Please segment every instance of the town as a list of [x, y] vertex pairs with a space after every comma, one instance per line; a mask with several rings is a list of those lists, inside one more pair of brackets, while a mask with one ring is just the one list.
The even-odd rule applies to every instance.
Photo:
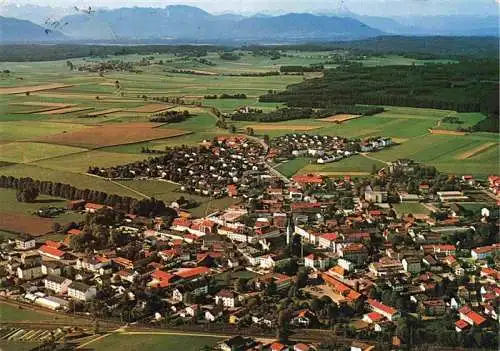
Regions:
[[[151, 214], [126, 212], [109, 204], [76, 199], [68, 202], [68, 211], [86, 212], [84, 221], [65, 228], [65, 239], [60, 241], [48, 240], [40, 245], [28, 234], [3, 242], [1, 248], [2, 269], [0, 273], [2, 301], [24, 308], [38, 308], [120, 325], [229, 333], [235, 335], [219, 343], [220, 350], [254, 350], [295, 351], [341, 349], [360, 350], [399, 350], [419, 345], [425, 340], [447, 347], [495, 347], [498, 343], [498, 322], [497, 307], [500, 294], [498, 263], [500, 248], [498, 240], [500, 176], [490, 176], [487, 182], [479, 182], [471, 176], [458, 177], [438, 172], [436, 168], [407, 159], [396, 160], [364, 177], [343, 176], [329, 177], [318, 174], [299, 174], [288, 179], [274, 170], [270, 163], [297, 157], [310, 157], [318, 163], [326, 163], [355, 154], [375, 151], [392, 145], [390, 137], [358, 140], [329, 136], [290, 134], [271, 140], [269, 147], [245, 135], [221, 136], [203, 142], [197, 147], [173, 147], [156, 157], [130, 164], [108, 168], [90, 167], [88, 173], [111, 179], [154, 178], [182, 184], [182, 191], [217, 198], [229, 196], [237, 200], [234, 204], [199, 217], [193, 216], [181, 201], [168, 204]], [[463, 204], [479, 202], [486, 197], [497, 204], [472, 211]]]

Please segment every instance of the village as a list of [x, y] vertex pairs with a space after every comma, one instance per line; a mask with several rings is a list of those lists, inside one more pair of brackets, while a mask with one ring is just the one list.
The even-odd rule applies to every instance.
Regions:
[[[349, 341], [350, 350], [401, 349], [418, 344], [419, 339], [436, 340], [450, 347], [472, 347], [477, 344], [489, 347], [497, 344], [499, 285], [498, 203], [473, 212], [462, 206], [480, 196], [495, 200], [500, 192], [500, 176], [490, 176], [487, 182], [476, 181], [472, 176], [456, 177], [438, 172], [436, 168], [404, 159], [395, 161], [368, 177], [359, 178], [346, 175], [330, 178], [317, 174], [299, 174], [285, 180], [271, 171], [265, 159], [308, 156], [323, 164], [359, 152], [370, 152], [392, 145], [390, 137], [355, 141], [339, 137], [308, 135], [287, 135], [273, 140], [269, 149], [245, 136], [220, 137], [196, 147], [175, 147], [159, 156], [137, 163], [109, 168], [90, 167], [89, 173], [109, 178], [156, 178], [181, 183], [183, 191], [214, 197], [231, 196], [239, 201], [198, 219], [180, 205], [171, 208], [168, 216], [147, 217], [118, 211], [107, 205], [79, 200], [68, 202], [68, 210], [86, 212], [85, 221], [67, 229], [64, 241], [47, 240], [40, 246], [31, 235], [23, 235], [1, 244], [0, 295], [7, 300], [71, 314], [87, 315], [98, 320], [111, 320], [160, 327], [194, 326], [258, 331], [277, 341], [267, 343], [251, 338], [236, 336], [219, 344], [221, 350], [307, 351], [321, 349], [318, 342], [292, 342], [290, 336], [298, 330], [329, 330], [330, 334]], [[404, 206], [427, 210], [413, 213], [404, 210]]]

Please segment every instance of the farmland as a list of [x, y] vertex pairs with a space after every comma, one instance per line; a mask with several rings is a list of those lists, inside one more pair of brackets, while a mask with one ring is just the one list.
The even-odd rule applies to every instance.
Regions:
[[[281, 65], [306, 65], [323, 62], [328, 58], [329, 52], [307, 52], [291, 51], [278, 59], [246, 53], [236, 62], [221, 60], [217, 52], [209, 52], [205, 58], [215, 65], [206, 66], [193, 58], [162, 54], [153, 55], [153, 63], [141, 68], [141, 72], [110, 71], [103, 74], [81, 71], [69, 71], [65, 61], [9, 63], [1, 63], [2, 68], [11, 72], [0, 76], [0, 102], [4, 110], [0, 120], [0, 174], [66, 183], [82, 188], [138, 198], [153, 197], [169, 202], [177, 199], [181, 194], [174, 184], [155, 181], [110, 181], [85, 174], [90, 165], [106, 167], [144, 159], [149, 156], [141, 152], [143, 148], [162, 151], [167, 147], [193, 145], [230, 131], [216, 127], [217, 118], [210, 107], [215, 107], [224, 114], [244, 105], [270, 112], [284, 104], [273, 102], [260, 102], [258, 97], [271, 91], [282, 91], [289, 85], [298, 83], [313, 77], [293, 75], [250, 76], [257, 73], [278, 72]], [[498, 148], [497, 134], [488, 133], [454, 133], [461, 128], [469, 128], [485, 118], [482, 114], [430, 109], [386, 106], [385, 112], [372, 116], [339, 115], [321, 119], [301, 119], [290, 121], [267, 123], [226, 120], [240, 133], [245, 133], [247, 127], [252, 127], [256, 135], [274, 137], [293, 132], [343, 136], [353, 138], [380, 136], [392, 137], [399, 144], [378, 153], [363, 155], [324, 165], [312, 164], [310, 159], [300, 158], [277, 165], [276, 169], [288, 177], [298, 173], [318, 172], [332, 176], [347, 174], [362, 176], [371, 173], [374, 164], [378, 169], [396, 158], [410, 158], [436, 166], [440, 171], [458, 174], [470, 174], [481, 177], [497, 172]], [[188, 110], [192, 116], [179, 123], [153, 124], [148, 121], [152, 114], [171, 109]], [[43, 205], [36, 203], [19, 207], [12, 193], [0, 202], [0, 211], [8, 211], [24, 216], [31, 216], [28, 212]], [[201, 204], [192, 213], [199, 215], [232, 203], [230, 199], [212, 200], [194, 195], [185, 195]], [[363, 63], [368, 66], [399, 64], [423, 64], [428, 61], [409, 59], [397, 56], [367, 58]], [[142, 58], [141, 54], [116, 57], [72, 59], [74, 66], [116, 59], [138, 63]], [[204, 95], [245, 94], [246, 99], [204, 99]], [[431, 133], [432, 129], [451, 132], [451, 134]], [[183, 100], [184, 104], [168, 101], [163, 98]], [[449, 116], [458, 118], [454, 123], [445, 122]]]
[[151, 351], [163, 350], [176, 351], [197, 351], [201, 349], [206, 345], [211, 346], [215, 345], [220, 339], [216, 337], [204, 336], [190, 336], [168, 335], [159, 333], [155, 335], [152, 334], [124, 333], [122, 334], [113, 334], [89, 345], [90, 348], [96, 351], [104, 350], [109, 351], [121, 350], [122, 351], [129, 351], [145, 348]]

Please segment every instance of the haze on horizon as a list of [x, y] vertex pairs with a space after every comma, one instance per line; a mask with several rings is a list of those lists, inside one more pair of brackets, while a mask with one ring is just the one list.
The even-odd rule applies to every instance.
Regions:
[[[35, 5], [67, 8], [91, 6], [95, 8], [144, 7], [164, 7], [170, 5], [186, 5], [195, 6], [212, 13], [225, 13], [254, 14], [258, 13], [277, 14], [294, 12], [327, 13], [334, 14], [341, 6], [341, 0], [277, 0], [273, 1], [267, 0], [143, 0], [85, 0], [81, 1], [69, 0], [51, 0], [49, 4], [48, 0], [0, 0], [0, 5], [25, 5], [30, 4]], [[492, 16], [499, 14], [499, 0], [344, 0], [344, 8], [361, 15], [382, 16], [437, 15], [455, 15]]]

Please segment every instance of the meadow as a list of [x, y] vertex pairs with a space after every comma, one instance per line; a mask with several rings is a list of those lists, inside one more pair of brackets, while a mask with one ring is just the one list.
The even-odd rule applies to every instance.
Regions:
[[[109, 71], [102, 74], [69, 70], [66, 61], [8, 63], [1, 63], [0, 68], [11, 72], [0, 74], [0, 103], [3, 112], [0, 118], [0, 174], [66, 183], [83, 189], [87, 188], [135, 198], [154, 197], [170, 202], [182, 195], [174, 184], [156, 181], [111, 181], [85, 174], [89, 166], [110, 166], [137, 161], [151, 156], [140, 152], [145, 147], [161, 151], [168, 147], [183, 145], [196, 145], [217, 135], [228, 134], [228, 130], [215, 127], [217, 119], [211, 110], [213, 106], [226, 114], [243, 105], [266, 110], [281, 108], [281, 104], [259, 102], [257, 97], [272, 90], [284, 90], [287, 86], [313, 77], [307, 76], [285, 75], [250, 77], [249, 74], [278, 71], [281, 65], [307, 65], [327, 61], [331, 53], [290, 51], [277, 60], [245, 53], [239, 61], [227, 61], [220, 59], [217, 53], [209, 53], [206, 58], [216, 65], [204, 65], [193, 58], [163, 54], [152, 55], [156, 64], [140, 67], [140, 72]], [[374, 164], [379, 168], [398, 158], [411, 158], [434, 165], [441, 171], [457, 174], [471, 174], [483, 178], [492, 173], [498, 173], [498, 134], [484, 133], [466, 133], [462, 135], [447, 135], [431, 134], [430, 129], [455, 130], [473, 125], [485, 117], [478, 113], [457, 113], [453, 111], [386, 106], [386, 111], [378, 115], [348, 120], [339, 123], [329, 120], [302, 119], [269, 124], [239, 121], [227, 121], [235, 126], [238, 133], [245, 133], [248, 126], [253, 127], [256, 135], [273, 137], [293, 132], [362, 138], [374, 136], [390, 136], [398, 144], [381, 152], [358, 156], [325, 165], [312, 164], [309, 159], [300, 158], [277, 165], [277, 169], [288, 177], [296, 173], [318, 172], [333, 176], [348, 174], [362, 176], [370, 173]], [[158, 126], [148, 123], [152, 112], [164, 109], [188, 110], [193, 115], [183, 122]], [[193, 209], [193, 214], [201, 215], [233, 203], [232, 199], [209, 199], [194, 195], [183, 195], [201, 203], [198, 208]], [[368, 58], [361, 62], [366, 65], [423, 64], [429, 62], [403, 58], [398, 56]], [[8, 208], [13, 212], [24, 214], [43, 205], [37, 203], [22, 207], [11, 193], [0, 200], [0, 210]], [[141, 60], [141, 54], [103, 58], [94, 57], [70, 60], [75, 66], [114, 59], [136, 62]], [[176, 106], [172, 103], [160, 104], [152, 97], [176, 97], [189, 101], [197, 102], [199, 106]], [[223, 94], [247, 94], [247, 99], [204, 99], [204, 95]], [[174, 73], [175, 70], [204, 71], [207, 75]], [[456, 117], [463, 123], [446, 123], [441, 120], [448, 116]], [[120, 88], [115, 87], [118, 80]]]
[[170, 351], [197, 351], [201, 349], [205, 346], [215, 346], [221, 339], [217, 337], [205, 336], [189, 336], [146, 333], [142, 334], [134, 333], [120, 333], [116, 334], [112, 334], [88, 345], [86, 349], [98, 351], [129, 351], [143, 349], [147, 349], [151, 351], [169, 350]]

